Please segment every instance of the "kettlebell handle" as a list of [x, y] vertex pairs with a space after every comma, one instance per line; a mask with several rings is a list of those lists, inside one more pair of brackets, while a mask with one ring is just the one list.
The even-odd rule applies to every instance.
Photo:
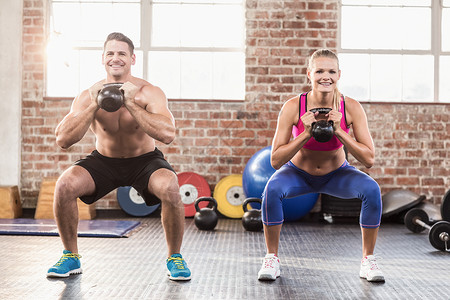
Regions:
[[[313, 113], [319, 112], [319, 114], [326, 114], [328, 113], [333, 109], [329, 108], [322, 107], [320, 108], [314, 108], [309, 111]], [[330, 120], [330, 121], [327, 122], [332, 126], [334, 126], [334, 122]], [[312, 129], [316, 123], [317, 122], [314, 122], [310, 124]]]
[[[109, 82], [111, 83], [107, 83], [103, 84], [103, 88], [111, 86], [118, 88], [122, 93], [122, 95], [125, 95], [125, 91], [121, 89], [121, 88], [123, 84], [123, 82]], [[97, 91], [100, 93], [102, 90]]]
[[248, 211], [247, 206], [250, 203], [257, 203], [261, 204], [262, 202], [263, 201], [259, 198], [252, 197], [245, 199], [243, 203], [243, 208], [244, 212], [247, 212]]
[[198, 213], [200, 211], [199, 204], [201, 202], [208, 202], [213, 204], [212, 210], [214, 210], [214, 212], [217, 208], [217, 201], [212, 197], [200, 197], [194, 202], [195, 209]]
[[329, 113], [332, 109], [331, 108], [327, 108], [321, 107], [323, 108], [314, 108], [309, 111], [313, 113], [319, 112], [319, 114], [325, 114]]
[[[103, 84], [103, 88], [113, 86], [111, 87], [115, 87], [119, 89], [124, 96], [124, 90], [122, 89], [120, 89], [124, 83], [118, 82], [114, 82], [112, 83], [107, 83]], [[102, 91], [100, 90], [97, 92], [99, 93]]]
[[115, 82], [111, 83], [107, 83], [103, 84], [103, 87], [116, 86], [114, 87], [121, 88], [124, 83], [118, 82]]

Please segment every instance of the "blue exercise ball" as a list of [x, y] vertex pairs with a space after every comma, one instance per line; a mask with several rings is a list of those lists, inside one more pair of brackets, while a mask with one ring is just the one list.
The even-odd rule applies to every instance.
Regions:
[[[244, 170], [242, 180], [244, 193], [247, 198], [253, 197], [262, 198], [262, 194], [269, 179], [276, 170], [272, 167], [270, 162], [271, 150], [271, 145], [256, 152], [247, 163]], [[317, 201], [319, 194], [315, 193], [298, 196], [283, 200], [283, 206], [284, 220], [288, 222], [298, 220], [307, 214], [314, 206]], [[259, 209], [260, 205], [252, 202], [251, 207]]]
[[262, 198], [262, 194], [264, 190], [266, 184], [269, 179], [276, 170], [271, 166], [270, 160], [271, 150], [271, 145], [256, 152], [250, 159], [247, 163], [244, 170], [242, 180], [244, 193], [247, 198], [253, 197], [258, 198]]

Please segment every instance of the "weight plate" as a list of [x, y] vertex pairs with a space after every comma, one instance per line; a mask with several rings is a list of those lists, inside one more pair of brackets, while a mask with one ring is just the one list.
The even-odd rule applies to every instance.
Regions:
[[448, 190], [444, 196], [442, 201], [441, 208], [441, 214], [442, 220], [450, 222], [450, 190]]
[[198, 191], [196, 187], [191, 184], [190, 184], [187, 183], [180, 186], [180, 196], [181, 194], [182, 201], [185, 205], [189, 205], [195, 202], [195, 201], [198, 197]]
[[229, 203], [234, 206], [241, 205], [245, 199], [245, 197], [242, 186], [234, 186], [230, 188], [229, 188], [226, 193], [226, 198]]
[[404, 218], [404, 222], [407, 228], [411, 231], [415, 233], [423, 232], [426, 228], [416, 223], [415, 220], [419, 219], [427, 224], [429, 223], [429, 218], [426, 212], [423, 210], [419, 208], [413, 208], [406, 213]]
[[147, 206], [144, 200], [140, 194], [133, 188], [129, 186], [124, 187], [119, 187], [117, 190], [117, 198], [120, 208], [130, 215], [135, 216], [145, 216], [149, 215], [155, 211], [159, 208], [160, 204], [153, 205], [151, 206]]
[[129, 196], [132, 202], [138, 205], [143, 204], [145, 204], [145, 201], [143, 197], [138, 193], [136, 189], [132, 188], [130, 188], [129, 192]]
[[442, 219], [441, 215], [440, 208], [439, 206], [434, 204], [429, 201], [426, 200], [424, 201], [415, 207], [415, 208], [419, 208], [426, 212], [429, 218], [429, 223], [432, 224], [436, 223], [437, 221], [441, 221]]
[[[194, 203], [197, 198], [202, 197], [211, 197], [211, 190], [207, 181], [200, 175], [196, 173], [192, 172], [182, 172], [177, 174], [179, 184], [179, 188], [181, 199], [184, 205], [186, 217], [193, 217], [196, 211]], [[200, 209], [201, 208], [205, 207], [209, 204], [207, 202], [203, 202], [199, 204]]]
[[230, 218], [242, 218], [244, 213], [242, 205], [245, 199], [244, 191], [242, 185], [242, 175], [238, 174], [232, 174], [221, 179], [217, 184], [214, 190], [213, 196], [217, 201], [218, 205], [217, 210], [223, 215]]
[[445, 236], [449, 237], [450, 233], [450, 222], [445, 221], [441, 221], [436, 223], [431, 227], [429, 234], [429, 240], [432, 246], [437, 249], [441, 251], [446, 251], [446, 245], [448, 250], [450, 247], [450, 241], [449, 239], [446, 243], [444, 240]]

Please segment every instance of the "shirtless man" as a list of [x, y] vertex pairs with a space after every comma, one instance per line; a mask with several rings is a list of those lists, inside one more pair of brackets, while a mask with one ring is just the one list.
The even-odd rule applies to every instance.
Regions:
[[[55, 218], [64, 247], [63, 255], [59, 261], [48, 270], [47, 277], [65, 277], [82, 272], [78, 253], [77, 238], [78, 215], [77, 198], [88, 204], [93, 203], [119, 186], [133, 186], [143, 197], [148, 205], [161, 204], [161, 217], [168, 248], [168, 257], [166, 261], [169, 278], [173, 280], [190, 280], [191, 273], [180, 253], [184, 229], [184, 207], [182, 203], [176, 174], [161, 152], [155, 146], [155, 140], [169, 145], [174, 139], [176, 130], [173, 116], [169, 109], [166, 97], [161, 89], [131, 75], [131, 65], [135, 64], [134, 46], [131, 40], [121, 33], [111, 33], [105, 41], [102, 61], [106, 71], [106, 79], [98, 82], [75, 98], [70, 111], [56, 128], [56, 142], [61, 148], [66, 149], [81, 140], [90, 127], [96, 138], [96, 150], [67, 169], [58, 179], [55, 190], [54, 207]], [[96, 99], [104, 83], [124, 82], [121, 88], [124, 93], [123, 105], [116, 112], [108, 112], [100, 108]]]

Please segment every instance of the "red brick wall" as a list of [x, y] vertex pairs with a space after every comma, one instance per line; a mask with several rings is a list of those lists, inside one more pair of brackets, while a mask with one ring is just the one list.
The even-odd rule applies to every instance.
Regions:
[[[338, 1], [295, 1], [247, 0], [246, 100], [241, 102], [179, 101], [170, 100], [169, 106], [175, 116], [178, 128], [177, 139], [169, 146], [157, 144], [177, 171], [192, 171], [203, 175], [212, 187], [222, 178], [228, 175], [242, 173], [248, 159], [258, 150], [271, 144], [279, 109], [285, 100], [308, 89], [305, 72], [308, 55], [318, 47], [336, 48], [338, 23], [337, 19]], [[369, 170], [365, 169], [350, 156], [350, 162], [369, 173], [380, 184], [383, 194], [393, 189], [404, 188], [426, 195], [436, 203], [440, 202], [446, 190], [450, 188], [449, 153], [446, 149], [450, 148], [450, 106], [446, 104], [409, 104], [363, 103], [376, 146], [376, 165]], [[21, 193], [25, 207], [35, 207], [42, 177], [58, 175], [74, 161], [93, 150], [94, 136], [89, 132], [81, 142], [66, 151], [57, 149], [53, 132], [57, 124], [68, 111], [70, 106], [70, 100], [44, 100], [45, 56], [45, 0], [24, 0], [23, 69], [22, 164]], [[118, 208], [113, 193], [96, 203], [98, 209]]]

